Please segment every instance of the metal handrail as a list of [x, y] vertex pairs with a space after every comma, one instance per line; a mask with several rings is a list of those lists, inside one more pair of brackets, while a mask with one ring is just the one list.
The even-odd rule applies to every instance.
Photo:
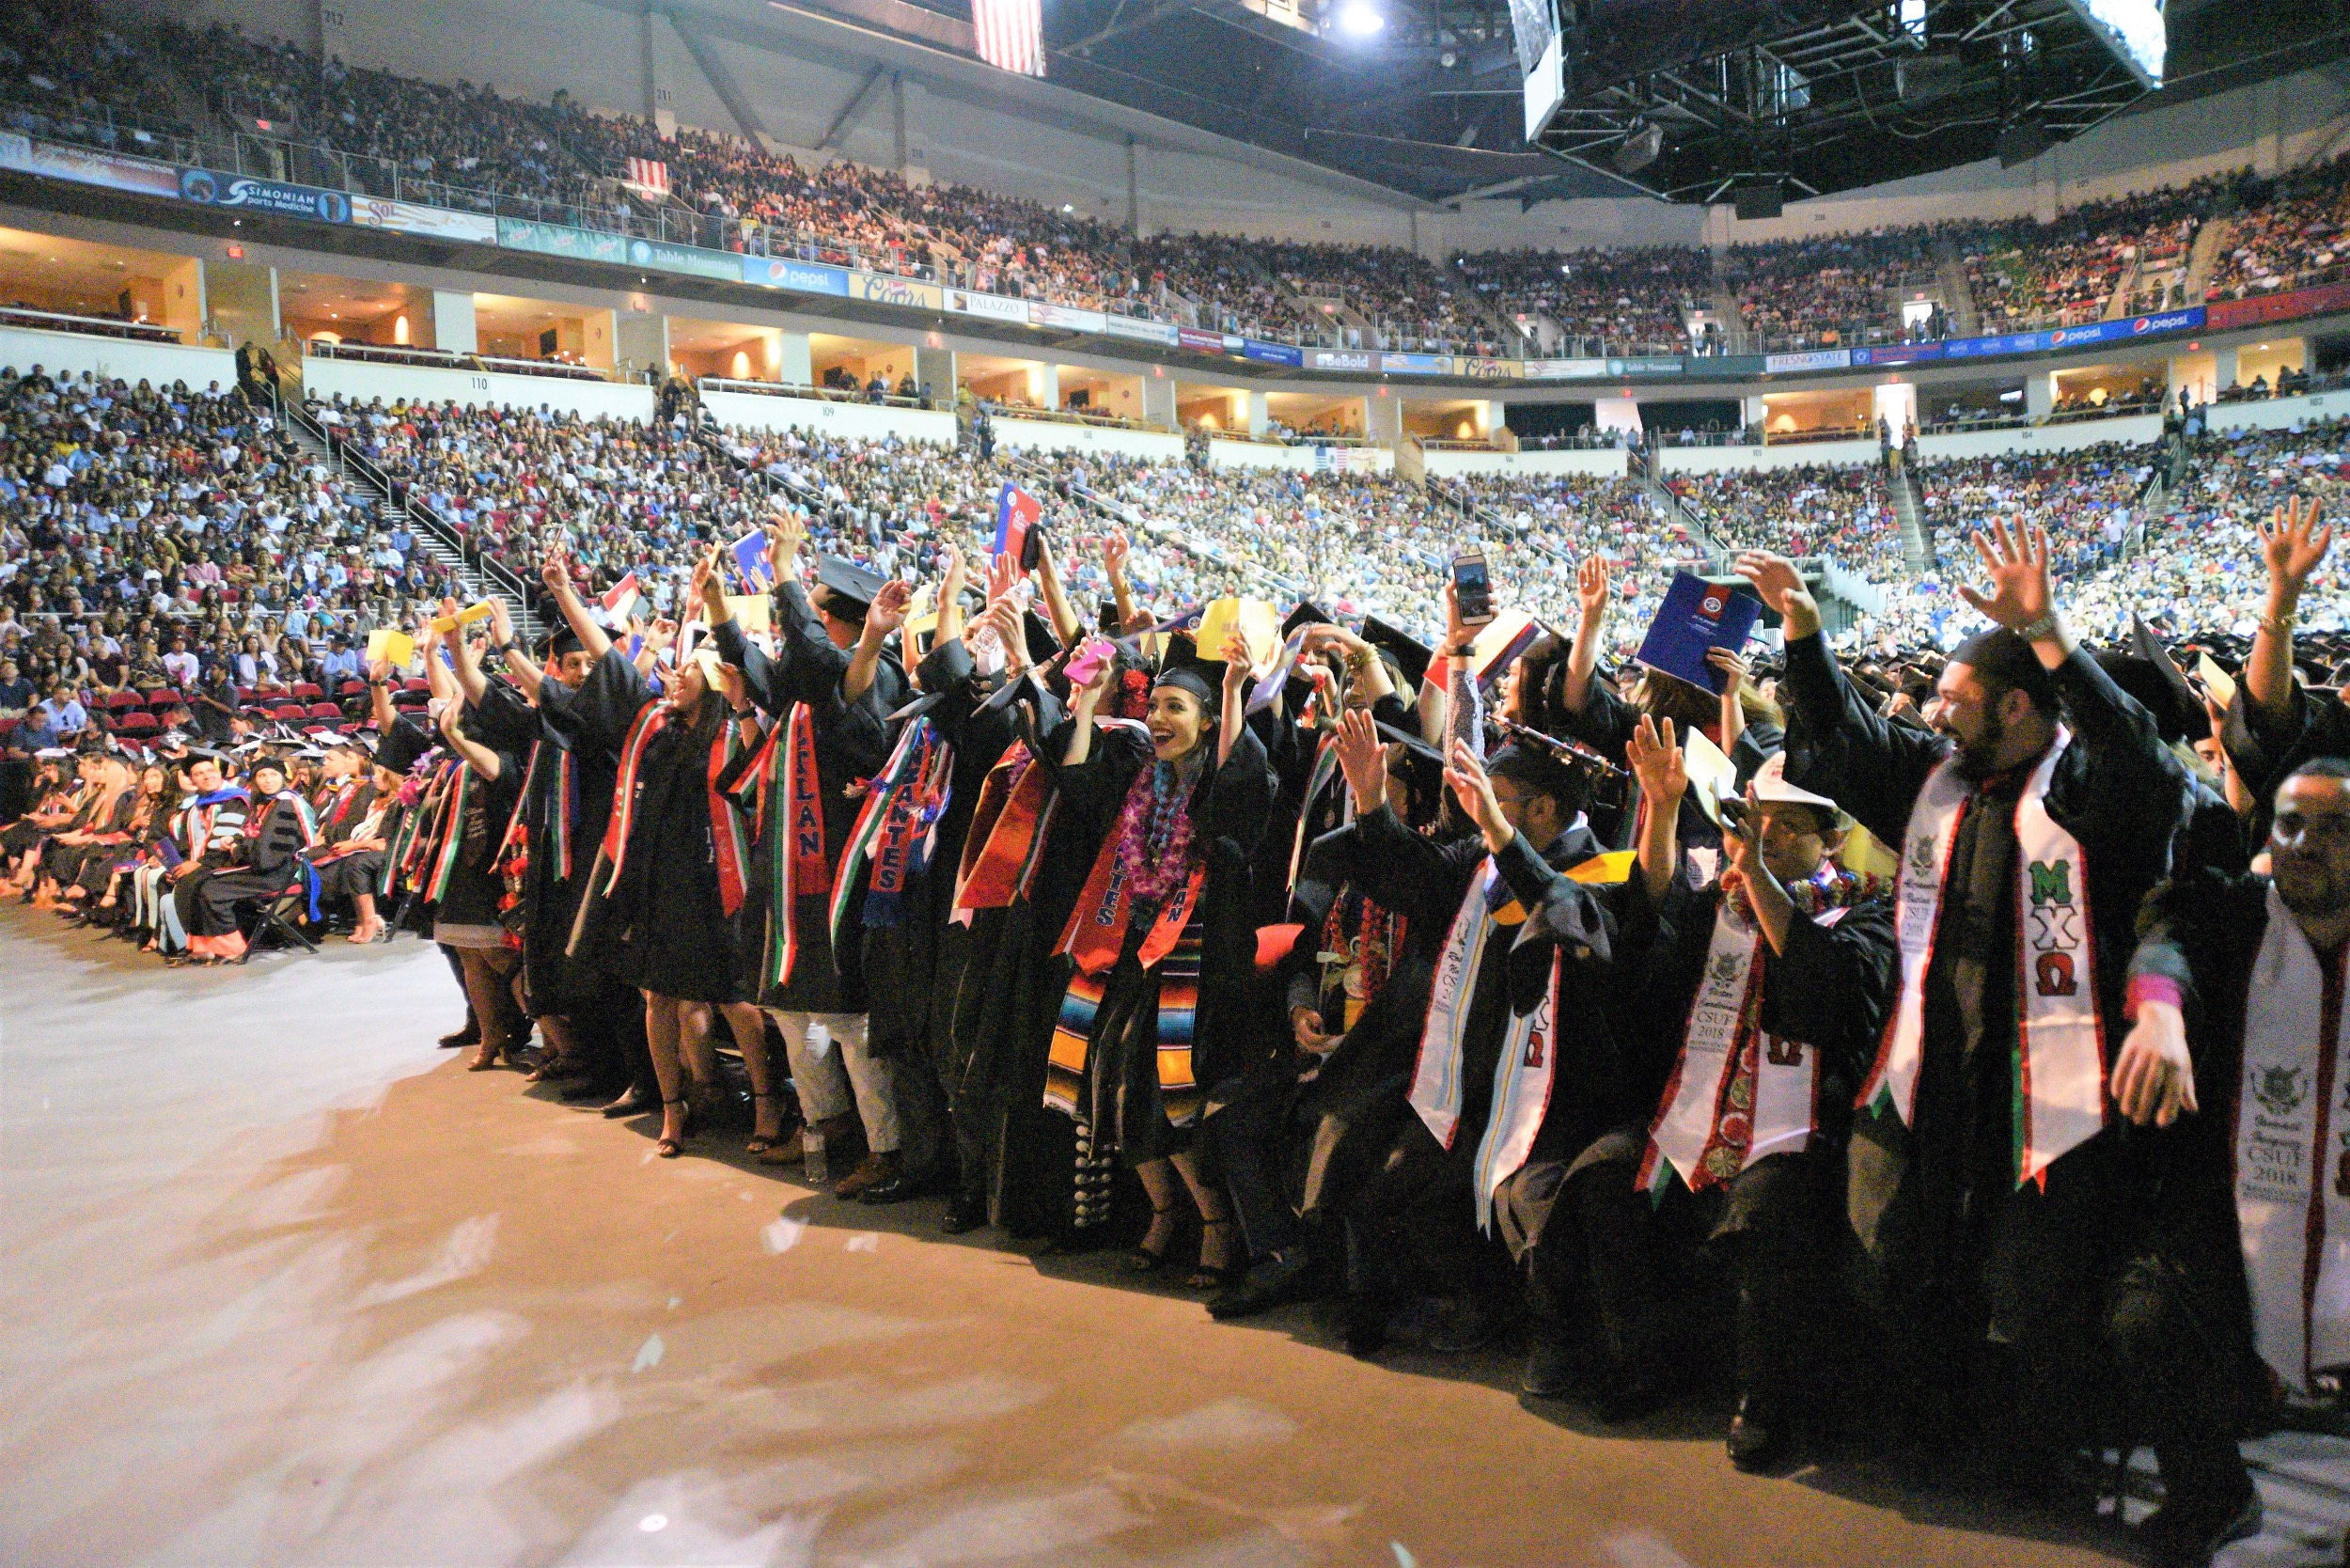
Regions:
[[70, 332], [86, 336], [118, 337], [136, 340], [184, 345], [179, 331], [157, 323], [80, 315], [20, 306], [0, 306], [0, 323]]

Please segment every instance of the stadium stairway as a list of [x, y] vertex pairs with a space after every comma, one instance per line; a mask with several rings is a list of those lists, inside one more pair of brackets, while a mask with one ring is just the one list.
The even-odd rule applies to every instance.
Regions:
[[2200, 227], [2190, 249], [2188, 265], [2183, 287], [2183, 297], [2188, 301], [2203, 301], [2212, 272], [2232, 235], [2233, 226], [2231, 217], [2217, 217], [2203, 223]]
[[1716, 319], [1722, 324], [1729, 353], [1747, 354], [1756, 352], [1752, 334], [1740, 308], [1737, 292], [1730, 284], [1716, 276], [1711, 283], [1708, 300]]
[[405, 504], [394, 494], [384, 475], [366, 460], [352, 456], [293, 401], [281, 400], [280, 412], [296, 446], [336, 473], [349, 488], [370, 499], [374, 515], [386, 523], [404, 518], [433, 561], [456, 573], [469, 604], [495, 597], [504, 600], [521, 642], [535, 643], [544, 631], [521, 577], [493, 564], [478, 565], [465, 557], [456, 530], [428, 506]]
[[1980, 336], [1982, 319], [1967, 280], [1962, 258], [1954, 243], [1947, 237], [1937, 237], [1934, 242], [1937, 283], [1947, 309], [1954, 320], [1955, 335], [1962, 337]]
[[1932, 529], [1925, 520], [1920, 498], [1905, 464], [1886, 471], [1887, 489], [1901, 532], [1904, 569], [1914, 576], [1931, 571], [1935, 561], [1935, 548]]

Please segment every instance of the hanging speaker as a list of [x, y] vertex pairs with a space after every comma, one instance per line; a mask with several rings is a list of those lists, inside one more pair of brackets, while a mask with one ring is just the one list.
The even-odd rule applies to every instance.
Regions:
[[1778, 218], [1782, 214], [1783, 201], [1782, 188], [1776, 183], [1735, 186], [1732, 192], [1736, 218], [1747, 221]]
[[1652, 123], [1632, 133], [1616, 150], [1612, 161], [1618, 171], [1626, 174], [1635, 173], [1653, 163], [1661, 153], [1663, 138], [1662, 127]]

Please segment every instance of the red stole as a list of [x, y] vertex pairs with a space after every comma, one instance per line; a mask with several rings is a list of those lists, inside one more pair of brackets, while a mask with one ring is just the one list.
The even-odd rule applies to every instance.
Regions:
[[[1120, 862], [1120, 836], [1114, 832], [1106, 838], [1083, 891], [1054, 951], [1071, 955], [1085, 975], [1101, 975], [1116, 964], [1123, 946], [1132, 917], [1131, 901]], [[1183, 886], [1164, 903], [1137, 954], [1144, 969], [1152, 968], [1177, 945], [1186, 926], [1196, 918], [1205, 868], [1194, 866]]]
[[[728, 721], [718, 726], [705, 768], [705, 788], [723, 912], [731, 917], [740, 908], [744, 897], [745, 850], [739, 815], [718, 784], [737, 748], [736, 727]], [[624, 741], [614, 795], [614, 807], [601, 851], [610, 869], [608, 886], [619, 882], [635, 817], [643, 757], [650, 739], [669, 725], [675, 712], [666, 701], [647, 702]]]
[[1054, 792], [1048, 769], [1026, 758], [1026, 744], [1014, 741], [985, 779], [964, 846], [954, 905], [954, 917], [967, 922], [973, 910], [1008, 907], [1026, 885], [1026, 874], [1050, 823], [1048, 805]]

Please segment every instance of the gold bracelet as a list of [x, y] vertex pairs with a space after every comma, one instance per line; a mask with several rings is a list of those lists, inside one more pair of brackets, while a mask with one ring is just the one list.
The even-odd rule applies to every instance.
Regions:
[[2264, 615], [2259, 618], [2258, 624], [2260, 628], [2280, 638], [2290, 640], [2295, 632], [2295, 620], [2291, 613], [2281, 616]]

